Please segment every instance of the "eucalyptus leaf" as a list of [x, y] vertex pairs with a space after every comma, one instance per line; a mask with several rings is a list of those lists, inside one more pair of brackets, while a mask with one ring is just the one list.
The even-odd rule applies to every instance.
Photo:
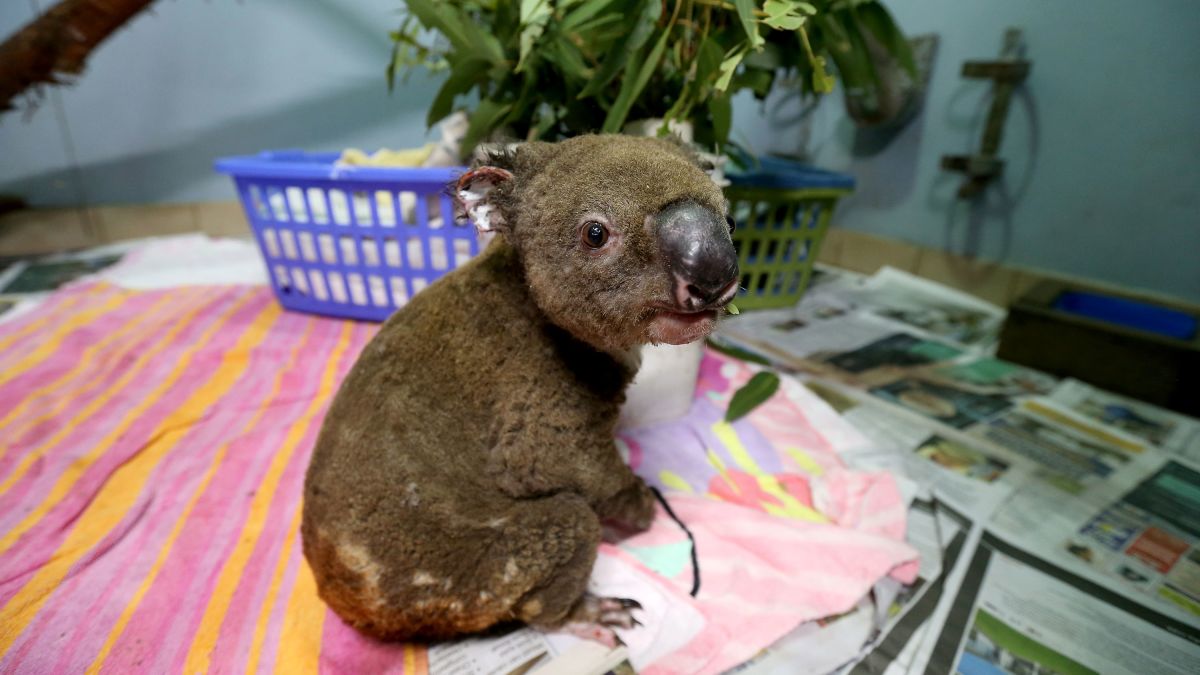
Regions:
[[769, 17], [783, 16], [793, 12], [795, 3], [788, 0], [767, 0], [763, 7], [763, 12]]
[[778, 30], [795, 30], [806, 24], [807, 18], [803, 16], [785, 15], [786, 16], [768, 17], [764, 20], [765, 24]]
[[[651, 75], [658, 66], [670, 34], [665, 31], [645, 59], [639, 63], [636, 59], [628, 64], [620, 93], [617, 99], [609, 110], [603, 125], [603, 131], [610, 133], [617, 133], [624, 125], [630, 109], [636, 99], [645, 87]], [[635, 67], [637, 67], [636, 75], [632, 76]]]
[[734, 0], [735, 7], [740, 21], [745, 32], [750, 42], [750, 46], [756, 48], [760, 46], [764, 43], [764, 39], [759, 35], [756, 21], [754, 16], [755, 4], [754, 0]]
[[[602, 11], [613, 9], [612, 5], [617, 5], [621, 0], [586, 0], [577, 8], [565, 15], [560, 25], [564, 33], [577, 30]], [[560, 11], [566, 8], [558, 7]]]
[[616, 14], [610, 14], [597, 17], [584, 22], [577, 27], [575, 31], [581, 34], [587, 34], [591, 37], [600, 37], [606, 32], [601, 30], [602, 28], [607, 29], [621, 22], [624, 17]]
[[835, 80], [827, 71], [825, 57], [816, 57], [813, 62], [812, 81], [812, 86], [814, 91], [819, 94], [825, 94], [833, 92]]
[[455, 98], [460, 95], [465, 94], [486, 71], [489, 65], [487, 60], [476, 58], [469, 58], [455, 64], [452, 68], [449, 76], [440, 88], [433, 101], [427, 114], [426, 123], [429, 128], [449, 115], [452, 111]]
[[746, 50], [743, 48], [737, 50], [723, 61], [719, 67], [720, 75], [714, 85], [714, 89], [719, 92], [724, 92], [728, 87], [736, 69], [746, 54]]
[[502, 103], [488, 99], [481, 99], [475, 111], [471, 114], [468, 129], [462, 140], [461, 147], [465, 150], [473, 148], [499, 125], [500, 121], [512, 110], [512, 103]]
[[[855, 87], [874, 89], [878, 88], [878, 77], [873, 60], [862, 35], [856, 12], [852, 5], [850, 9], [839, 10], [834, 14], [842, 23], [848, 42], [848, 49], [830, 52], [838, 69], [848, 89]], [[849, 75], [843, 68], [843, 64], [853, 73]]]
[[766, 43], [761, 50], [750, 52], [746, 55], [744, 61], [748, 67], [760, 68], [766, 70], [773, 70], [792, 66], [792, 63], [785, 63], [784, 53], [777, 44], [771, 43]]
[[774, 372], [762, 371], [753, 376], [746, 384], [733, 394], [725, 415], [725, 421], [731, 423], [745, 416], [772, 397], [780, 386], [780, 378]]
[[427, 28], [436, 30], [444, 35], [456, 51], [466, 54], [473, 54], [493, 62], [502, 61], [504, 57], [503, 50], [495, 36], [480, 29], [465, 12], [460, 11], [450, 3], [433, 0], [406, 0], [407, 9]]
[[560, 36], [550, 44], [549, 48], [554, 61], [559, 67], [566, 78], [573, 79], [580, 83], [587, 82], [592, 74], [592, 70], [584, 60], [580, 50], [564, 36]]
[[[726, 92], [725, 94], [713, 95], [708, 98], [707, 107], [712, 122], [714, 136], [718, 139], [724, 139], [728, 137], [731, 129], [732, 119], [732, 107], [731, 98]], [[736, 306], [730, 303], [727, 307], [731, 314], [739, 314]]]
[[521, 31], [519, 39], [519, 58], [515, 72], [522, 72], [527, 62], [527, 57], [534, 44], [544, 31], [552, 12], [550, 0], [521, 0]]
[[710, 36], [704, 39], [697, 50], [696, 67], [694, 79], [699, 82], [706, 82], [717, 75], [721, 63], [723, 59], [723, 50], [718, 42]]
[[[640, 8], [636, 14], [631, 15], [630, 20], [626, 23], [627, 33], [615, 43], [605, 56], [600, 66], [586, 87], [577, 96], [582, 99], [597, 94], [613, 80], [625, 67], [631, 57], [642, 47], [653, 32], [657, 21], [661, 16], [662, 6], [658, 0], [639, 0]], [[663, 37], [667, 37], [668, 33], [664, 32]]]

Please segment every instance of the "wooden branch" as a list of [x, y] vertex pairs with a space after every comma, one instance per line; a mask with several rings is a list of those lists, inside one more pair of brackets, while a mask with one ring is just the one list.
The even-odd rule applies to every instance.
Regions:
[[153, 2], [153, 0], [63, 0], [0, 44], [0, 112], [12, 109], [15, 98], [33, 86], [61, 84], [60, 75], [79, 75], [84, 69], [86, 59], [93, 50], [116, 30]]

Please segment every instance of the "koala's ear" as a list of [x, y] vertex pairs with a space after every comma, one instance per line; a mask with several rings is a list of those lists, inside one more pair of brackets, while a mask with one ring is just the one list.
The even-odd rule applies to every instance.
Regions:
[[513, 173], [507, 169], [495, 166], [479, 166], [468, 171], [460, 177], [455, 188], [455, 197], [464, 214], [470, 218], [480, 232], [491, 232], [504, 228], [506, 224], [504, 216], [494, 203], [494, 192], [499, 186], [513, 179]]
[[557, 145], [543, 142], [526, 142], [503, 144], [484, 144], [476, 149], [472, 168], [461, 176], [454, 190], [456, 201], [463, 214], [470, 218], [481, 232], [489, 232], [507, 229], [510, 223], [506, 222], [506, 211], [510, 206], [514, 175], [526, 180], [541, 171], [557, 150]]

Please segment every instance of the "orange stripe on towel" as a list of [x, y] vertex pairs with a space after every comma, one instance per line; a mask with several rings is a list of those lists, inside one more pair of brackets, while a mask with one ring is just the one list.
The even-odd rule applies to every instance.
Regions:
[[[228, 439], [217, 450], [206, 473], [202, 478], [160, 549], [157, 558], [124, 609], [87, 672], [92, 673], [99, 672], [113, 647], [120, 637], [132, 616], [158, 576], [176, 541], [190, 517], [195, 506], [205, 492], [227, 455], [231, 443]], [[313, 331], [316, 322], [310, 318], [306, 323], [303, 333], [292, 349], [285, 364], [277, 370], [270, 392], [248, 420], [239, 436], [247, 435], [256, 427], [266, 411], [275, 403], [280, 392], [283, 378], [294, 366]]]
[[42, 342], [31, 352], [23, 357], [12, 366], [0, 371], [0, 386], [30, 370], [56, 354], [63, 341], [69, 336], [98, 317], [117, 308], [131, 297], [129, 292], [122, 291], [110, 297], [102, 303], [69, 315], [52, 335]]
[[[158, 311], [168, 304], [187, 307], [187, 303], [192, 298], [188, 296], [180, 297], [164, 293], [154, 304], [144, 310], [143, 314], [157, 318], [152, 324], [146, 324], [144, 315], [133, 316], [121, 326], [87, 348], [78, 356], [76, 365], [72, 369], [50, 382], [23, 396], [22, 401], [0, 420], [0, 430], [4, 428], [41, 399], [57, 391], [67, 390], [80, 375], [90, 375], [92, 380], [72, 390], [72, 397], [62, 397], [55, 406], [59, 411], [73, 399], [77, 399], [89, 389], [89, 385], [98, 387], [104, 380], [91, 371], [97, 356], [103, 356], [103, 350], [116, 343], [123, 346], [107, 359], [115, 363], [120, 363], [128, 353], [139, 346], [138, 340], [125, 340], [135, 329], [144, 334], [152, 334], [168, 323], [177, 321], [183, 317], [170, 313], [162, 313]], [[18, 437], [17, 433], [6, 430], [6, 434], [13, 438]], [[48, 419], [44, 408], [40, 420]], [[0, 447], [0, 458], [4, 454]]]
[[299, 529], [302, 509], [298, 503], [289, 524], [287, 533], [269, 583], [266, 596], [260, 610], [256, 623], [247, 664], [244, 672], [251, 673], [258, 672], [259, 663], [270, 616], [274, 610], [288, 561], [294, 552], [294, 548]]
[[[69, 315], [67, 311], [73, 309], [77, 305], [93, 295], [99, 290], [109, 290], [113, 287], [99, 282], [87, 288], [63, 301], [61, 304], [12, 334], [0, 339], [0, 354], [18, 341], [34, 333], [53, 321], [59, 320], [64, 315]], [[0, 368], [4, 367], [0, 363]]]
[[[0, 611], [0, 653], [7, 652], [78, 561], [98, 544], [122, 521], [137, 502], [155, 468], [186, 434], [192, 421], [200, 418], [233, 387], [243, 373], [248, 356], [264, 339], [281, 314], [279, 306], [272, 302], [259, 313], [231, 350], [227, 351], [212, 376], [159, 424], [147, 445], [136, 455], [114, 472], [77, 520], [67, 537], [50, 558]], [[204, 346], [211, 334], [207, 332], [205, 336], [199, 337], [167, 382], [175, 382], [193, 354]], [[214, 331], [239, 308], [260, 295], [247, 293], [235, 303], [209, 331]], [[49, 508], [47, 500], [22, 523], [27, 530]], [[69, 474], [56, 486], [54, 502], [71, 487]], [[111, 438], [98, 446], [96, 453], [103, 453], [111, 443]], [[145, 401], [153, 401], [158, 397], [152, 394]], [[6, 540], [10, 544], [16, 538], [10, 535]]]
[[[245, 295], [234, 303], [196, 339], [179, 360], [171, 373], [154, 391], [147, 394], [138, 405], [128, 411], [119, 424], [93, 446], [92, 451], [72, 462], [44, 500], [0, 540], [0, 554], [4, 553], [62, 499], [85, 471], [109, 450], [114, 442], [119, 438], [180, 379], [192, 359], [233, 315], [254, 296]], [[125, 388], [158, 353], [173, 343], [175, 338], [189, 322], [183, 320], [169, 331], [154, 347], [142, 354], [138, 361], [104, 392], [36, 449], [25, 455], [0, 486], [0, 494], [4, 494], [34, 466], [38, 460], [74, 431], [85, 420], [104, 408], [111, 398], [123, 392]], [[201, 313], [202, 307], [192, 315]], [[170, 429], [161, 425], [159, 429]]]
[[297, 575], [286, 610], [279, 647], [274, 670], [278, 673], [318, 673], [325, 619], [329, 610], [318, 595], [314, 576], [306, 560], [301, 560]]
[[[222, 623], [242, 575], [243, 570], [253, 551], [264, 528], [269, 508], [281, 478], [293, 455], [321, 410], [335, 390], [339, 362], [351, 343], [353, 324], [347, 322], [342, 327], [338, 342], [329, 357], [321, 377], [319, 388], [298, 422], [290, 428], [281, 448], [276, 452], [262, 482], [254, 494], [246, 521], [238, 537], [236, 546], [225, 563], [211, 594], [202, 619], [189, 650], [184, 671], [189, 673], [208, 672], [212, 651], [216, 645]], [[285, 637], [291, 632], [288, 627], [295, 618], [290, 604], [284, 633]], [[315, 583], [305, 567], [297, 578], [302, 580], [307, 573], [315, 595]], [[316, 657], [309, 664], [305, 659], [305, 666], [311, 665], [311, 672], [316, 672]], [[284, 672], [302, 672], [296, 667], [287, 667]], [[307, 625], [298, 629], [306, 631], [311, 630], [311, 626]], [[318, 646], [320, 633], [316, 632]], [[298, 579], [297, 587], [302, 585]]]

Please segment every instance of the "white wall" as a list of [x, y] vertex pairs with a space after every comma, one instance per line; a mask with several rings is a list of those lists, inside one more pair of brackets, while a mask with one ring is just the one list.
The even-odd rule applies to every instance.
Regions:
[[[19, 194], [35, 205], [55, 205], [206, 201], [236, 198], [228, 179], [211, 172], [213, 158], [279, 148], [338, 150], [348, 147], [404, 147], [423, 143], [425, 111], [438, 83], [423, 75], [414, 75], [407, 86], [388, 95], [384, 73], [391, 46], [386, 33], [399, 25], [401, 2], [391, 0], [161, 0], [96, 50], [83, 77], [72, 87], [55, 90], [28, 123], [13, 113], [0, 118], [0, 192]], [[0, 34], [9, 34], [34, 16], [28, 1], [0, 2]], [[58, 124], [58, 100], [64, 124]]]
[[[859, 189], [835, 214], [839, 226], [962, 253], [1148, 289], [1200, 301], [1200, 40], [1200, 1], [1158, 0], [1151, 2], [1035, 0], [889, 0], [888, 5], [907, 34], [937, 33], [940, 44], [923, 114], [885, 145], [854, 128], [843, 113], [840, 99], [826, 100], [811, 118], [806, 144], [803, 124], [790, 121], [797, 107], [769, 99], [766, 114], [752, 98], [739, 100], [735, 115], [744, 140], [760, 151], [807, 152], [818, 165], [855, 174]], [[1032, 73], [1011, 106], [1000, 155], [1008, 162], [1002, 182], [988, 191], [984, 204], [971, 209], [954, 197], [962, 176], [939, 169], [940, 156], [977, 150], [989, 101], [991, 85], [959, 77], [963, 60], [995, 58], [1007, 26], [1023, 27]]]

